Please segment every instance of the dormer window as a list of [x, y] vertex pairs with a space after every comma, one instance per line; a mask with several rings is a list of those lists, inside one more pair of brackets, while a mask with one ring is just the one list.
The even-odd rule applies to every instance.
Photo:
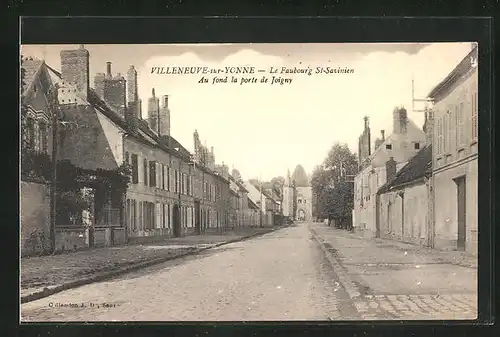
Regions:
[[418, 142], [414, 143], [414, 149], [418, 150], [419, 148], [420, 150], [420, 144], [421, 143]]
[[392, 144], [386, 144], [386, 149], [391, 150], [392, 148]]

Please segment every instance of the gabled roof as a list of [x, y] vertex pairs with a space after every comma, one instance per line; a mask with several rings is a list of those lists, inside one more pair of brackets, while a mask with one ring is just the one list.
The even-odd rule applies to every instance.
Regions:
[[432, 159], [432, 145], [428, 145], [415, 154], [415, 156], [410, 159], [408, 163], [399, 170], [393, 180], [383, 185], [378, 191], [379, 194], [388, 192], [393, 189], [397, 189], [408, 184], [416, 181], [424, 177], [428, 177], [431, 175]]
[[431, 91], [428, 95], [429, 98], [436, 98], [438, 97], [449, 88], [455, 84], [460, 78], [469, 72], [472, 68], [472, 62], [474, 59], [477, 64], [478, 51], [477, 44], [448, 75], [435, 87]]
[[21, 68], [24, 73], [24, 77], [22, 87], [23, 96], [27, 92], [36, 77], [37, 73], [39, 72], [44, 61], [36, 59], [30, 58], [26, 58], [21, 61]]
[[249, 198], [246, 200], [248, 200], [248, 204], [250, 208], [257, 209], [259, 209], [259, 206]]

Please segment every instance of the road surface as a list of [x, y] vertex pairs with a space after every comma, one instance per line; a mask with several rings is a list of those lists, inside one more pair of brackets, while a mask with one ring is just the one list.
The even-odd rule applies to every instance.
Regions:
[[262, 236], [209, 250], [202, 254], [168, 262], [119, 277], [108, 281], [91, 284], [59, 293], [21, 306], [21, 321], [221, 321], [332, 320], [356, 318], [356, 309], [339, 283], [335, 272], [309, 231], [306, 223], [297, 226], [285, 228]]

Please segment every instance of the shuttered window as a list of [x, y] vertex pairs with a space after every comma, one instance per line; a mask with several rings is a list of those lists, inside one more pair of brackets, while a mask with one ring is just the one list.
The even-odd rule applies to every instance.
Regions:
[[465, 143], [465, 113], [464, 104], [465, 103], [461, 102], [458, 108], [457, 125], [458, 126], [457, 131], [457, 145], [462, 147]]
[[162, 218], [161, 205], [158, 201], [156, 204], [156, 215], [155, 228], [162, 228]]
[[444, 145], [443, 128], [443, 124], [444, 118], [441, 118], [437, 120], [437, 141], [438, 149], [437, 153], [438, 155], [442, 155], [444, 151]]
[[477, 92], [474, 92], [472, 96], [472, 114], [471, 118], [472, 136], [472, 140], [477, 140], [478, 136], [478, 107]]

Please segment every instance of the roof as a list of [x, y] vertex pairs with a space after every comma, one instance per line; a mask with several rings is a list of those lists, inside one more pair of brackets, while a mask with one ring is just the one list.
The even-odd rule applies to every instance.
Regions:
[[24, 77], [22, 86], [22, 90], [23, 94], [25, 93], [33, 82], [37, 74], [41, 68], [42, 64], [44, 64], [44, 62], [45, 61], [36, 59], [30, 58], [26, 58], [21, 60], [21, 68], [23, 72], [24, 70]]
[[436, 98], [445, 92], [463, 76], [469, 72], [472, 68], [472, 60], [470, 59], [475, 59], [477, 63], [478, 50], [477, 45], [476, 45], [449, 74], [435, 87], [431, 91], [428, 95], [429, 98]]
[[301, 165], [297, 165], [292, 175], [292, 179], [295, 183], [296, 188], [297, 187], [308, 187], [310, 186], [308, 177], [304, 169]]
[[391, 190], [416, 181], [424, 177], [429, 177], [431, 173], [432, 161], [432, 145], [428, 145], [423, 148], [414, 156], [410, 159], [408, 163], [399, 170], [393, 180], [385, 184], [379, 189], [378, 193], [385, 193]]
[[253, 208], [254, 209], [259, 209], [259, 206], [249, 198], [248, 199], [247, 198], [249, 207]]

